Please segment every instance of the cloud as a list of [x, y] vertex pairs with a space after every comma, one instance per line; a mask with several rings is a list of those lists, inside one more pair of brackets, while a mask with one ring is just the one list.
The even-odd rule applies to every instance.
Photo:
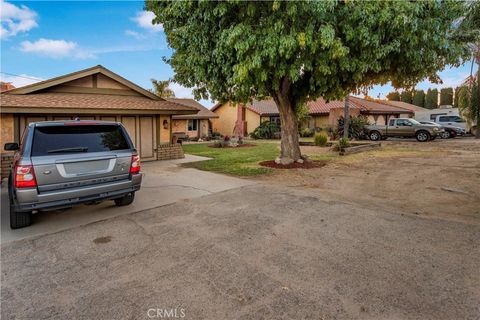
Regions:
[[62, 40], [58, 40], [46, 39], [42, 38], [38, 40], [33, 42], [29, 41], [22, 41], [20, 50], [24, 52], [35, 53], [45, 56], [55, 58], [71, 57], [80, 59], [93, 58], [94, 56], [93, 54], [79, 48], [76, 42]]
[[138, 11], [135, 17], [131, 18], [132, 21], [136, 22], [138, 26], [144, 29], [154, 32], [159, 32], [163, 31], [163, 25], [161, 24], [153, 24], [152, 21], [155, 17], [154, 13], [150, 11]]
[[26, 32], [33, 28], [38, 26], [36, 21], [37, 17], [37, 13], [34, 11], [23, 5], [19, 6], [0, 0], [0, 17], [1, 19], [0, 36], [1, 39], [6, 39], [12, 36], [16, 35], [20, 32]]
[[138, 40], [145, 39], [146, 37], [146, 36], [138, 32], [131, 30], [125, 30], [125, 35], [133, 37]]
[[11, 83], [17, 88], [45, 80], [40, 78], [25, 74], [21, 74], [17, 76], [13, 75], [2, 75], [0, 76], [0, 80], [4, 82]]
[[175, 97], [180, 98], [188, 98], [193, 99], [194, 97], [192, 90], [192, 88], [188, 88], [181, 85], [177, 83], [173, 82], [169, 84], [169, 88], [175, 93]]

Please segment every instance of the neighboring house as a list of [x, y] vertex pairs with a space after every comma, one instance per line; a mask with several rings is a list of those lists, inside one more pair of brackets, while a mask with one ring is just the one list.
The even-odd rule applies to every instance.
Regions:
[[[224, 135], [248, 135], [264, 121], [280, 121], [279, 115], [277, 107], [272, 99], [259, 101], [255, 100], [248, 104], [219, 103], [212, 108], [212, 111], [220, 117], [212, 121], [214, 131], [218, 131]], [[350, 115], [355, 116], [362, 115], [366, 116], [371, 123], [386, 124], [389, 118], [394, 117], [413, 117], [413, 111], [376, 101], [372, 101], [356, 97], [350, 96]], [[343, 116], [344, 108], [344, 101], [333, 101], [327, 102], [322, 98], [318, 98], [317, 100], [308, 102], [307, 105], [311, 118], [308, 122], [308, 127], [312, 129], [318, 128], [335, 127], [339, 117]]]
[[3, 92], [10, 90], [15, 89], [15, 86], [8, 82], [6, 82], [0, 81], [0, 93]]
[[201, 138], [210, 135], [212, 130], [210, 120], [219, 117], [217, 115], [193, 99], [175, 98], [166, 98], [166, 100], [194, 108], [199, 111], [195, 114], [183, 115], [176, 115], [172, 116], [172, 134], [180, 138], [187, 136], [190, 138]]
[[101, 65], [8, 91], [1, 94], [0, 104], [1, 108], [1, 145], [7, 142], [19, 142], [25, 127], [31, 122], [51, 120], [62, 120], [78, 118], [82, 120], [100, 120], [115, 121], [123, 123], [134, 143], [143, 161], [150, 160], [184, 157], [180, 146], [171, 144], [172, 138], [171, 128], [172, 116], [193, 114], [199, 111], [195, 108], [163, 99], [103, 67]]

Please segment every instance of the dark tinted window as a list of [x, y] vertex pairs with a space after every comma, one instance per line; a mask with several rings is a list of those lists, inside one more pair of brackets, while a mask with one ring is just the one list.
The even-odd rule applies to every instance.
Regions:
[[439, 121], [443, 122], [447, 122], [450, 121], [450, 117], [446, 116], [441, 116], [440, 118], [439, 116]]
[[120, 127], [116, 125], [66, 125], [64, 126], [36, 127], [34, 133], [32, 151], [32, 156], [38, 156], [58, 154], [96, 152], [131, 149]]

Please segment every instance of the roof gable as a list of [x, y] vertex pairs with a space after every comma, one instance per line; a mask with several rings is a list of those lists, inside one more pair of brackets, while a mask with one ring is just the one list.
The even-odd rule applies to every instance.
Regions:
[[164, 100], [159, 97], [128, 80], [120, 76], [100, 65], [97, 66], [54, 78], [18, 88], [8, 91], [8, 94], [15, 94], [20, 95], [45, 92], [57, 92], [103, 94], [134, 95], [143, 96], [155, 100]]

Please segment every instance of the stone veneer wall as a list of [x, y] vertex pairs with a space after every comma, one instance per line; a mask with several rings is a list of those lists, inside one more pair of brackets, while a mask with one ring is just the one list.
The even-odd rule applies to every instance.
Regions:
[[2, 153], [0, 157], [0, 164], [1, 162], [0, 171], [1, 179], [8, 177], [10, 171], [10, 167], [11, 167], [13, 161], [14, 153]]
[[158, 160], [180, 159], [185, 157], [184, 154], [181, 144], [159, 144], [158, 147], [157, 152]]

